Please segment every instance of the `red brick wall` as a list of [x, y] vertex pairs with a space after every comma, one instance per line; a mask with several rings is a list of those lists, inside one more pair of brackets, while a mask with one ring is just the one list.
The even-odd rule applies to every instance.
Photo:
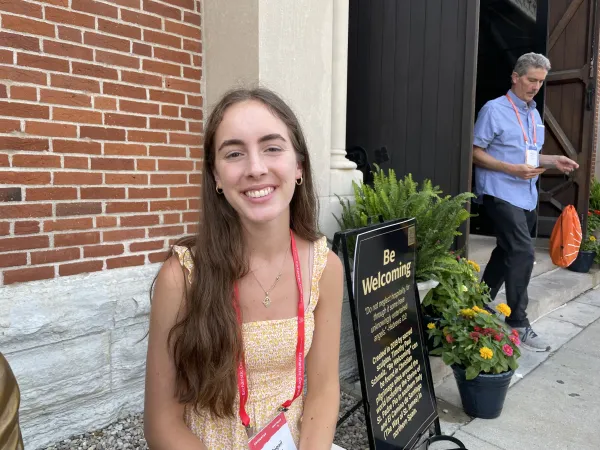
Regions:
[[0, 285], [159, 262], [172, 239], [195, 230], [199, 205], [203, 100], [201, 94], [202, 56], [200, 2], [193, 0], [0, 0]]

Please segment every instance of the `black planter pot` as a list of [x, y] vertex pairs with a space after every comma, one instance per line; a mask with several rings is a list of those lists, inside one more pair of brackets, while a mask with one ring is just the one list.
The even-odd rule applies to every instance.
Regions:
[[459, 391], [465, 413], [472, 417], [487, 419], [493, 419], [499, 417], [502, 411], [506, 396], [514, 371], [505, 372], [500, 374], [481, 374], [471, 380], [466, 380], [466, 372], [464, 368], [454, 365], [452, 367]]
[[595, 251], [579, 251], [578, 256], [572, 264], [567, 267], [568, 270], [580, 273], [588, 273], [594, 263], [594, 259], [596, 255]]

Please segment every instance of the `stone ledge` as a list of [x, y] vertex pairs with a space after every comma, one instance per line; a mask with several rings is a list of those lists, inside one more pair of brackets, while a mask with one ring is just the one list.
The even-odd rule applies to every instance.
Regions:
[[151, 265], [82, 275], [7, 286], [0, 289], [0, 345], [15, 374], [21, 390], [21, 422], [26, 448], [38, 448], [76, 434], [103, 427], [126, 415], [141, 412], [143, 408], [147, 321], [150, 307], [149, 288], [160, 265]]

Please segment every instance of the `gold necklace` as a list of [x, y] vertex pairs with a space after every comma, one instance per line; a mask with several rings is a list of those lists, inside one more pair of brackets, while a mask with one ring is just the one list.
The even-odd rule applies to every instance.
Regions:
[[282, 276], [283, 266], [287, 257], [287, 250], [281, 265], [279, 273], [271, 286], [268, 290], [265, 290], [253, 271], [251, 272], [257, 282], [265, 294], [265, 298], [262, 300], [262, 304], [267, 308], [269, 307], [271, 303], [270, 294]]

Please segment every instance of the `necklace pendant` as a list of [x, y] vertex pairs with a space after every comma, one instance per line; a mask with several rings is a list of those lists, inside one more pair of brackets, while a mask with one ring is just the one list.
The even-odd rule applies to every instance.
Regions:
[[268, 308], [270, 306], [271, 302], [271, 300], [269, 296], [266, 296], [262, 302], [265, 307]]

